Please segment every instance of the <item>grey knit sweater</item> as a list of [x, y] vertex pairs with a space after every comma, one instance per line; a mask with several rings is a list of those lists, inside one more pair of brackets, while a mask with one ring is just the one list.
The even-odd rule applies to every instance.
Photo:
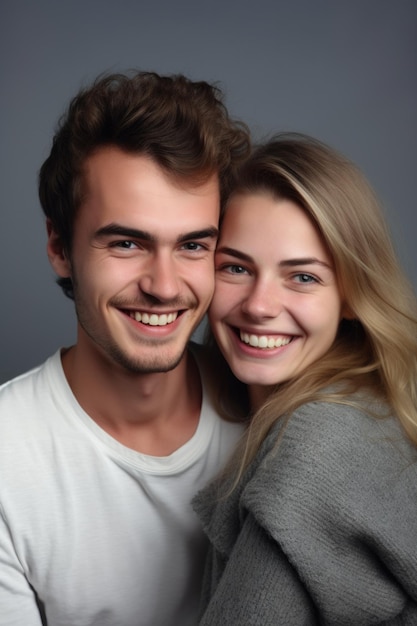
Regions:
[[376, 419], [348, 406], [324, 403], [311, 403], [300, 408], [289, 421], [277, 452], [272, 451], [280, 426], [272, 431], [238, 489], [227, 499], [219, 499], [216, 483], [197, 495], [194, 504], [211, 543], [204, 589], [202, 626], [291, 626], [321, 624], [343, 626], [380, 624], [417, 626], [417, 449], [410, 444], [395, 419]]

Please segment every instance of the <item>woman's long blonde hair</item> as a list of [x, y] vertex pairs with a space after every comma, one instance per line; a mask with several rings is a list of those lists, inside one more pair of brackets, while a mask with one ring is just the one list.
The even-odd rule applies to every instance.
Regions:
[[[417, 307], [414, 294], [398, 263], [381, 209], [373, 191], [357, 167], [347, 159], [319, 141], [303, 135], [286, 134], [277, 136], [256, 150], [240, 171], [232, 193], [268, 193], [276, 199], [290, 199], [303, 208], [318, 228], [333, 259], [336, 276], [342, 295], [352, 314], [352, 319], [342, 321], [334, 344], [325, 355], [296, 378], [278, 386], [259, 410], [251, 417], [245, 438], [235, 457], [239, 477], [254, 457], [266, 436], [277, 420], [289, 418], [295, 409], [306, 402], [320, 400], [351, 404], [353, 392], [363, 388], [387, 403], [401, 423], [409, 438], [417, 445]], [[224, 377], [218, 398], [223, 412], [247, 411], [247, 398], [243, 385]], [[325, 391], [331, 387], [332, 393]]]

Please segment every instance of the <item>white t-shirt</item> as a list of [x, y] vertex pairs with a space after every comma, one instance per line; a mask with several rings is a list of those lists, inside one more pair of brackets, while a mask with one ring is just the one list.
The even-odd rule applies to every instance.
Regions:
[[68, 386], [58, 352], [39, 367], [0, 388], [0, 626], [17, 626], [195, 626], [206, 543], [190, 504], [191, 497], [214, 476], [225, 462], [242, 431], [242, 426], [221, 420], [210, 405], [203, 381], [203, 401], [199, 424], [193, 438], [168, 457], [152, 457], [127, 448], [108, 435], [80, 407]]

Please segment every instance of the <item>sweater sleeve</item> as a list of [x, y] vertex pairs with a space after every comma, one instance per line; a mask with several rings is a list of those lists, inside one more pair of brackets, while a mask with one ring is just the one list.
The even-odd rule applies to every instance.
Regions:
[[8, 529], [0, 510], [0, 626], [42, 626], [42, 622], [40, 612], [36, 600], [35, 595], [24, 574], [22, 566], [13, 547], [13, 542]]
[[[296, 625], [311, 626], [318, 624], [311, 599], [290, 563], [280, 547], [256, 521], [250, 513], [246, 518], [230, 556], [227, 561], [218, 585], [199, 626], [218, 626], [222, 624], [229, 626], [259, 626]], [[223, 558], [220, 554], [212, 551], [211, 556], [214, 560]], [[212, 563], [215, 569], [217, 564]]]
[[[265, 561], [264, 579], [274, 578], [281, 579], [284, 555], [293, 571], [293, 589], [287, 588], [295, 602], [299, 595], [300, 580], [306, 597], [310, 597], [320, 616], [320, 623], [350, 626], [364, 624], [417, 624], [417, 497], [416, 450], [406, 439], [394, 420], [376, 420], [350, 407], [322, 403], [303, 406], [289, 421], [277, 451], [267, 455], [243, 493], [241, 503], [276, 547], [273, 558]], [[281, 623], [304, 624], [295, 617]], [[284, 593], [275, 593], [275, 602], [280, 603]], [[251, 563], [255, 560], [248, 551], [246, 556]]]

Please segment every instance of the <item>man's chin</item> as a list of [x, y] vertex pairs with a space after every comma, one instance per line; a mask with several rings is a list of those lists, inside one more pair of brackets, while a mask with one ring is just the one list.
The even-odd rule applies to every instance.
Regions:
[[184, 356], [186, 348], [181, 353], [174, 355], [154, 355], [148, 359], [144, 358], [130, 358], [122, 354], [113, 354], [113, 359], [126, 371], [134, 375], [164, 373], [174, 370], [181, 362]]

